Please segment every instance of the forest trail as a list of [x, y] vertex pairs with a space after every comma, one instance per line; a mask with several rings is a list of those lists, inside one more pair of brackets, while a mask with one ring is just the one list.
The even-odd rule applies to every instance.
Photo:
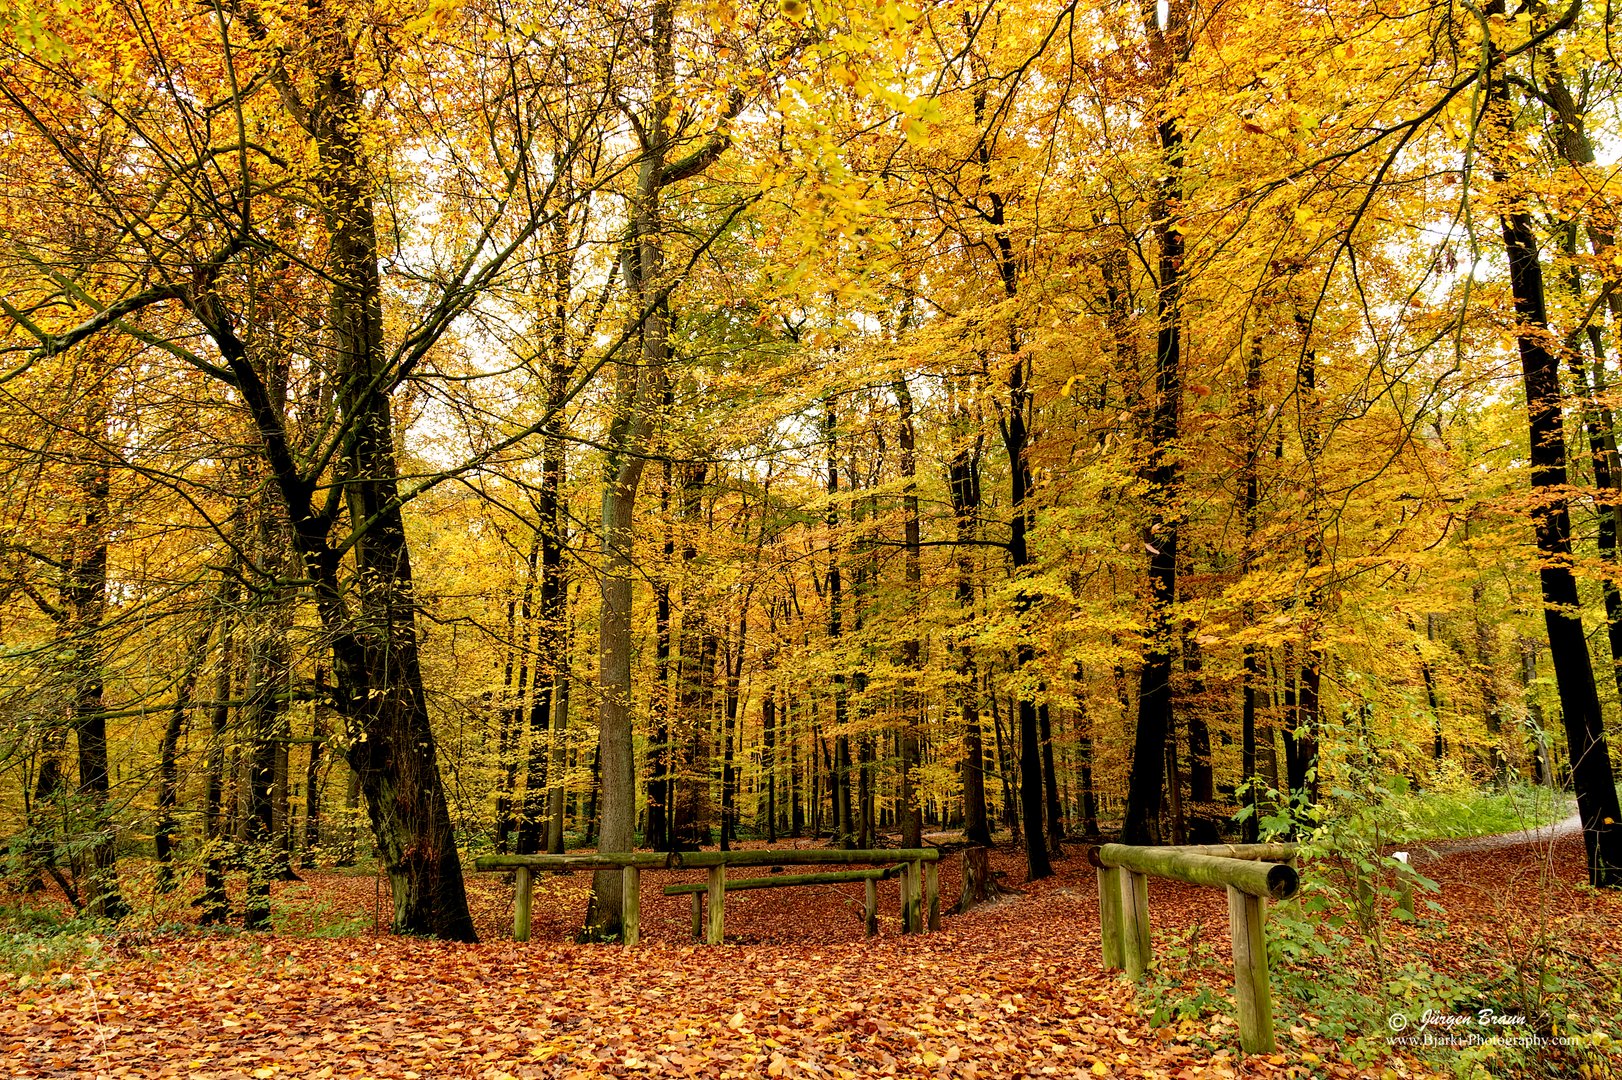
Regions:
[[[1280, 1053], [1241, 1058], [1232, 1019], [1220, 1008], [1154, 1029], [1128, 984], [1100, 969], [1096, 890], [1079, 845], [1072, 845], [1053, 879], [1024, 883], [1016, 853], [998, 851], [993, 863], [1021, 893], [961, 916], [946, 916], [942, 933], [899, 936], [894, 882], [885, 882], [880, 937], [862, 937], [858, 888], [809, 888], [728, 898], [728, 945], [698, 948], [686, 941], [686, 898], [660, 896], [658, 873], [648, 875], [642, 948], [570, 944], [590, 875], [559, 875], [537, 881], [535, 939], [521, 946], [510, 941], [511, 885], [496, 874], [469, 879], [483, 944], [459, 945], [369, 933], [333, 939], [296, 935], [295, 909], [370, 921], [374, 884], [370, 877], [321, 873], [281, 889], [288, 935], [126, 935], [110, 941], [103, 959], [20, 981], [0, 975], [0, 1075], [8, 1078], [121, 1076], [207, 1080], [352, 1077], [495, 1079], [592, 1076], [996, 1078], [1022, 1076], [1201, 1078], [1382, 1075], [1346, 1058], [1346, 1043], [1276, 988]], [[1622, 939], [1622, 897], [1581, 890], [1582, 843], [1563, 826], [1534, 846], [1494, 837], [1485, 852], [1449, 850], [1428, 867], [1446, 916], [1388, 928], [1394, 951], [1455, 967], [1516, 947], [1537, 889], [1554, 889], [1559, 933], [1596, 956], [1613, 955]], [[1166, 978], [1226, 996], [1231, 986], [1225, 901], [1219, 891], [1154, 879], [1150, 901], [1158, 957]], [[957, 895], [957, 859], [943, 863], [943, 905]], [[1395, 1076], [1434, 1076], [1415, 1064]], [[1540, 873], [1553, 853], [1553, 879]]]
[[1521, 848], [1538, 848], [1574, 838], [1581, 841], [1581, 818], [1575, 811], [1569, 817], [1552, 824], [1506, 833], [1460, 839], [1419, 842], [1408, 846], [1421, 857], [1415, 859], [1416, 865], [1431, 863], [1444, 858], [1462, 855], [1503, 851]]

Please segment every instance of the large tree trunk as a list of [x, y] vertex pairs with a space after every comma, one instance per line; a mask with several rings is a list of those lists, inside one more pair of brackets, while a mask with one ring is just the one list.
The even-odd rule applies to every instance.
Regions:
[[[1580, 614], [1580, 599], [1572, 566], [1571, 523], [1564, 490], [1567, 478], [1558, 360], [1551, 348], [1543, 276], [1532, 216], [1523, 203], [1510, 203], [1499, 217], [1509, 263], [1511, 288], [1518, 322], [1517, 337], [1527, 412], [1533, 489], [1545, 494], [1535, 515], [1537, 545], [1543, 561], [1539, 574], [1545, 621], [1568, 742], [1572, 778], [1582, 822], [1590, 882], [1596, 886], [1622, 886], [1622, 818], [1591, 661]], [[1500, 51], [1489, 41], [1489, 134], [1502, 141], [1512, 122], [1509, 88]], [[1494, 180], [1501, 188], [1508, 185], [1503, 166], [1495, 163]], [[1486, 7], [1489, 14], [1503, 15], [1503, 0], [1495, 0]]]
[[92, 384], [85, 388], [88, 400], [86, 431], [94, 447], [79, 467], [77, 478], [79, 517], [65, 571], [62, 600], [73, 685], [71, 709], [78, 750], [79, 797], [83, 807], [83, 835], [90, 840], [84, 854], [74, 859], [84, 913], [117, 920], [129, 911], [120, 893], [116, 865], [116, 825], [110, 814], [107, 740], [103, 678], [103, 626], [107, 608], [110, 464], [105, 451], [109, 413], [105, 368], [98, 360], [86, 365]]
[[[363, 149], [360, 92], [350, 72], [355, 60], [346, 29], [332, 12], [321, 12], [328, 21], [311, 51], [320, 92], [309, 117], [321, 165], [323, 210], [328, 224], [332, 288], [330, 309], [337, 405], [347, 436], [335, 466], [346, 497], [356, 586], [349, 590], [340, 582], [340, 553], [327, 539], [330, 522], [310, 505], [309, 482], [301, 476], [284, 446], [269, 449], [332, 648], [338, 706], [362, 734], [347, 754], [366, 799], [370, 824], [391, 881], [394, 931], [471, 941], [475, 939], [421, 678], [412, 569], [401, 508], [386, 360], [371, 171]], [[249, 403], [268, 441], [277, 437], [279, 402], [263, 397]], [[235, 372], [246, 359], [239, 344], [222, 347]]]

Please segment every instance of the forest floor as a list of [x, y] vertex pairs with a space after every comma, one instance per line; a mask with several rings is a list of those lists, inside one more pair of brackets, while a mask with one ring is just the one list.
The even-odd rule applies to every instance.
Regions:
[[[692, 946], [688, 897], [663, 897], [660, 886], [695, 876], [675, 871], [644, 875], [642, 947], [573, 944], [591, 881], [586, 871], [538, 879], [532, 941], [511, 941], [512, 885], [500, 874], [469, 875], [480, 945], [397, 938], [372, 930], [379, 890], [374, 877], [312, 872], [277, 891], [278, 933], [125, 932], [29, 973], [0, 973], [0, 1077], [506, 1078], [611, 1076], [958, 1077], [1418, 1077], [1470, 1075], [1477, 1050], [1416, 1051], [1389, 1045], [1379, 1022], [1344, 1005], [1379, 963], [1489, 984], [1552, 958], [1579, 985], [1608, 996], [1622, 951], [1622, 896], [1597, 893], [1584, 884], [1581, 839], [1556, 828], [1448, 854], [1443, 844], [1422, 869], [1440, 886], [1416, 922], [1385, 922], [1376, 946], [1365, 936], [1339, 939], [1342, 955], [1294, 955], [1273, 973], [1280, 1049], [1275, 1055], [1241, 1055], [1231, 1017], [1226, 905], [1221, 891], [1153, 880], [1149, 892], [1160, 974], [1144, 994], [1100, 968], [1095, 877], [1075, 843], [1050, 879], [1027, 884], [1017, 851], [1000, 850], [993, 859], [1016, 894], [944, 920], [940, 933], [900, 936], [896, 882], [883, 883], [880, 936], [864, 938], [859, 885], [739, 893], [727, 900], [727, 946]], [[1604, 1044], [1536, 1061], [1537, 1075], [1622, 1076]], [[942, 860], [943, 908], [957, 895], [957, 859]], [[1415, 1016], [1437, 988], [1410, 977]]]

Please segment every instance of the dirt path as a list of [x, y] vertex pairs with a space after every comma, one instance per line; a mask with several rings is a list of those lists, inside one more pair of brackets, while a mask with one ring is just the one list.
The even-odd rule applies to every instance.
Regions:
[[1554, 824], [1507, 833], [1450, 840], [1424, 841], [1411, 844], [1408, 848], [1414, 855], [1415, 865], [1423, 864], [1454, 856], [1497, 852], [1524, 846], [1549, 846], [1569, 838], [1581, 836], [1581, 822], [1578, 814], [1574, 813], [1567, 818]]

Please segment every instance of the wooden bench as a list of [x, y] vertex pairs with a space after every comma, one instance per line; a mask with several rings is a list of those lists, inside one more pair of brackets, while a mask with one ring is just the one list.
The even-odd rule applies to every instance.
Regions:
[[1103, 961], [1105, 969], [1123, 970], [1132, 981], [1140, 980], [1152, 962], [1147, 899], [1148, 875], [1227, 889], [1237, 1005], [1241, 1047], [1248, 1053], [1271, 1053], [1275, 1046], [1264, 926], [1266, 900], [1287, 901], [1299, 890], [1299, 877], [1294, 865], [1295, 845], [1281, 844], [1152, 847], [1109, 844], [1088, 850], [1089, 861], [1097, 868]]
[[[865, 883], [864, 923], [867, 936], [876, 936], [878, 929], [877, 882], [905, 874], [907, 863], [899, 863], [888, 867], [849, 871], [835, 871], [780, 875], [762, 878], [728, 879], [724, 881], [724, 892], [760, 889], [837, 884], [860, 882]], [[687, 883], [664, 887], [663, 893], [668, 896], [692, 895], [692, 933], [695, 940], [701, 939], [704, 933], [703, 902], [709, 887], [707, 883]], [[938, 929], [939, 907], [937, 891], [929, 895], [930, 929]], [[907, 896], [904, 888], [902, 894], [902, 917], [904, 927], [907, 919]]]
[[[512, 871], [516, 872], [514, 940], [528, 941], [531, 920], [533, 875], [537, 870], [620, 869], [622, 873], [622, 940], [627, 947], [640, 943], [640, 873], [647, 869], [706, 869], [708, 876], [701, 895], [695, 891], [695, 908], [709, 899], [704, 939], [709, 945], [722, 943], [727, 867], [899, 864], [900, 868], [887, 867], [881, 876], [900, 876], [903, 934], [939, 929], [938, 850], [931, 848], [912, 849], [754, 849], [731, 851], [592, 853], [557, 855], [486, 855], [474, 860], [477, 872]], [[876, 878], [869, 885], [871, 919], [876, 920]]]

